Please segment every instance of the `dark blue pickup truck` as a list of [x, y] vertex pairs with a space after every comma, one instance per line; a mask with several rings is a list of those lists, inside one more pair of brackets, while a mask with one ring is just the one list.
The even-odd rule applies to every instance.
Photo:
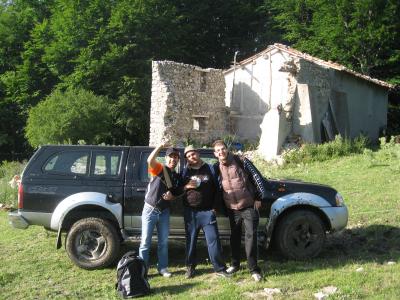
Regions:
[[[140, 237], [141, 225], [141, 215], [146, 188], [149, 181], [147, 169], [147, 158], [154, 148], [142, 146], [96, 146], [48, 145], [39, 148], [29, 161], [22, 175], [18, 196], [18, 209], [9, 213], [10, 223], [16, 228], [24, 229], [31, 225], [40, 225], [50, 230], [58, 232], [56, 245], [59, 249], [62, 244], [62, 236], [65, 232], [65, 245], [68, 255], [75, 264], [86, 269], [92, 269], [104, 267], [112, 263], [119, 254], [119, 247], [122, 242]], [[260, 210], [260, 224], [259, 233], [264, 247], [269, 247], [272, 241], [283, 255], [289, 258], [298, 259], [310, 258], [319, 254], [323, 246], [326, 233], [341, 230], [347, 225], [348, 212], [341, 196], [336, 190], [328, 186], [292, 181], [265, 179], [270, 194], [269, 201], [265, 202]], [[183, 206], [181, 201], [174, 201], [171, 209], [170, 238], [184, 238]], [[230, 233], [228, 218], [220, 214], [217, 219], [221, 238], [228, 238]], [[201, 157], [210, 164], [216, 161], [211, 149], [200, 149]], [[185, 163], [182, 156], [177, 168], [181, 171]], [[163, 161], [165, 154], [161, 150], [158, 160]]]

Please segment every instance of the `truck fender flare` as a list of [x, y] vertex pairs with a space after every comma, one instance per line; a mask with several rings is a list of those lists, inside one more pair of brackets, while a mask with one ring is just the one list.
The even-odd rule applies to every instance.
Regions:
[[122, 227], [122, 207], [120, 203], [114, 203], [107, 200], [107, 195], [102, 193], [94, 192], [81, 192], [69, 196], [60, 202], [57, 206], [52, 215], [51, 219], [50, 228], [53, 230], [58, 232], [56, 245], [58, 250], [61, 246], [61, 230], [64, 219], [67, 214], [72, 210], [77, 207], [84, 205], [94, 205], [102, 207], [110, 212], [118, 221], [120, 227]]
[[319, 209], [323, 207], [333, 207], [330, 203], [322, 197], [311, 193], [299, 192], [285, 195], [279, 198], [272, 204], [270, 214], [266, 228], [266, 247], [268, 248], [272, 238], [272, 234], [274, 230], [278, 217], [285, 211], [290, 208], [297, 206], [308, 206], [313, 207]]

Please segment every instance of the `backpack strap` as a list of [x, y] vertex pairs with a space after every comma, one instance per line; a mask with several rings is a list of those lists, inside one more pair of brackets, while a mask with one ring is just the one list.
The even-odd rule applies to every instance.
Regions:
[[171, 179], [166, 166], [164, 164], [163, 167], [163, 173], [165, 181], [165, 183], [168, 189], [171, 189], [173, 185], [172, 184]]
[[249, 177], [256, 189], [259, 197], [262, 201], [266, 200], [268, 198], [267, 185], [265, 180], [260, 172], [254, 165], [250, 160], [245, 157], [243, 157], [243, 169], [248, 173]]

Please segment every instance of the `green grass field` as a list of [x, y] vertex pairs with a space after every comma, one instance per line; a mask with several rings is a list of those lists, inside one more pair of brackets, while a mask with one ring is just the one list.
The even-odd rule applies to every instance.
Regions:
[[[307, 261], [288, 261], [281, 258], [278, 253], [270, 251], [260, 254], [260, 263], [265, 275], [264, 281], [255, 284], [245, 268], [229, 279], [222, 279], [215, 276], [208, 261], [204, 244], [199, 245], [199, 257], [202, 263], [198, 268], [198, 276], [192, 279], [185, 279], [184, 254], [185, 250], [183, 242], [170, 242], [170, 269], [174, 276], [168, 279], [156, 275], [154, 265], [150, 271], [150, 284], [153, 292], [149, 298], [156, 299], [185, 299], [189, 298], [206, 299], [315, 299], [314, 294], [326, 287], [332, 286], [337, 288], [336, 292], [330, 295], [327, 299], [400, 299], [400, 161], [398, 156], [381, 151], [374, 154], [352, 156], [310, 165], [281, 169], [261, 167], [263, 173], [276, 178], [292, 178], [328, 184], [336, 188], [344, 196], [350, 215], [348, 227], [345, 231], [329, 236], [323, 251], [318, 258]], [[115, 266], [103, 270], [87, 271], [78, 268], [71, 263], [64, 249], [55, 250], [55, 233], [50, 233], [39, 227], [31, 227], [26, 230], [15, 230], [8, 225], [7, 214], [3, 210], [0, 214], [0, 299], [119, 299], [114, 289], [116, 278]], [[278, 288], [281, 292], [269, 297], [263, 288]], [[137, 249], [138, 244], [134, 243], [123, 247], [121, 254], [129, 249]], [[224, 244], [225, 256], [229, 258], [229, 246]], [[156, 253], [154, 246], [151, 254]], [[151, 263], [155, 263], [154, 256]]]

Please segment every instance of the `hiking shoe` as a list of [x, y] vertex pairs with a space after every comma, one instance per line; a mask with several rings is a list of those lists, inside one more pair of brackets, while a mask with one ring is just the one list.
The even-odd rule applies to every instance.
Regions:
[[226, 278], [230, 278], [231, 276], [230, 272], [229, 274], [224, 268], [224, 270], [216, 272], [216, 275], [222, 277]]
[[191, 266], [187, 267], [187, 270], [185, 276], [187, 279], [192, 278], [194, 277], [195, 273], [195, 268]]
[[159, 272], [159, 274], [163, 276], [164, 277], [168, 278], [172, 276], [172, 273], [169, 272], [167, 268], [163, 268], [165, 269], [161, 269]]
[[227, 268], [226, 272], [229, 274], [232, 274], [237, 272], [238, 270], [239, 272], [239, 266], [230, 266], [231, 267]]
[[253, 281], [260, 282], [262, 278], [260, 274], [258, 273], [254, 273], [250, 276], [255, 280]]

